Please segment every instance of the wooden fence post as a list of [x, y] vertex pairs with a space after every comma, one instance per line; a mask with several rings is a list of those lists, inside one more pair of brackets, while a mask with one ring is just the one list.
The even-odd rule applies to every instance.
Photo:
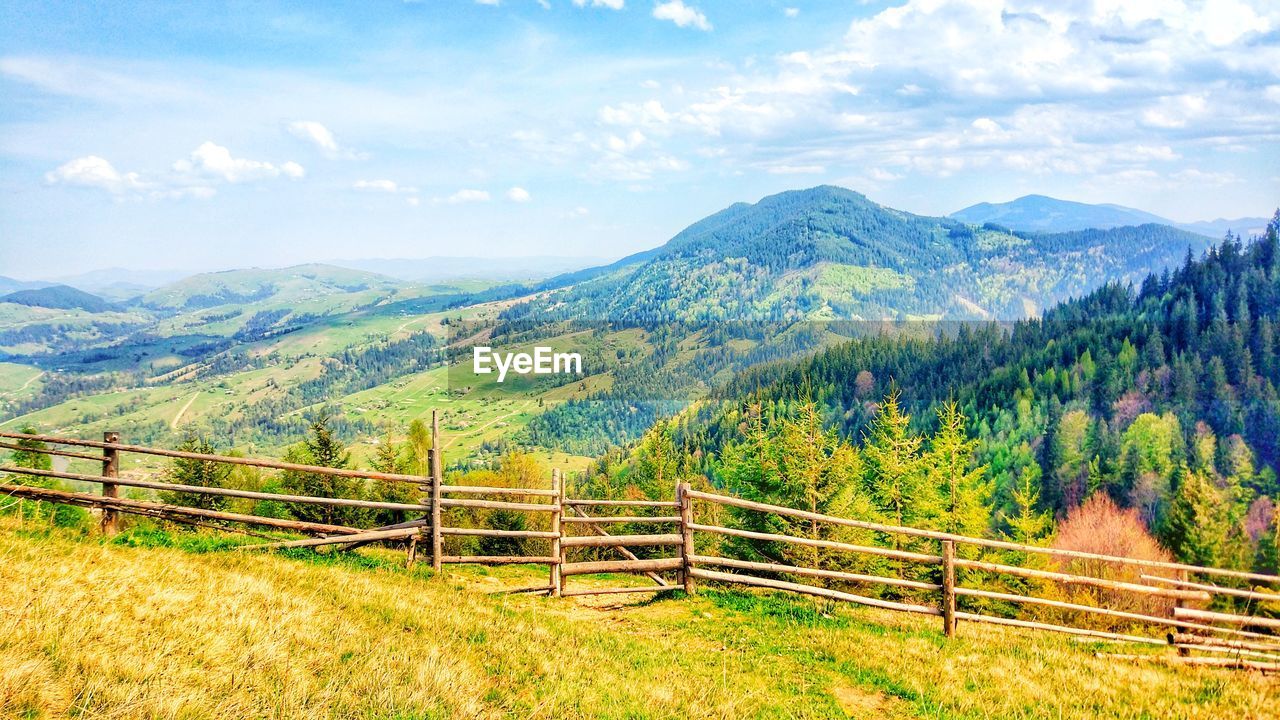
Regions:
[[[1185, 570], [1177, 570], [1175, 576], [1178, 580], [1184, 582], [1189, 581], [1189, 573]], [[1178, 609], [1184, 608], [1187, 605], [1183, 599], [1179, 598], [1174, 601], [1174, 617], [1176, 617]], [[1176, 652], [1180, 656], [1190, 656], [1190, 651], [1185, 647], [1179, 647]], [[1188, 633], [1192, 631], [1187, 630]]]
[[954, 637], [956, 630], [956, 603], [955, 580], [955, 542], [951, 540], [941, 540], [943, 574], [942, 581], [942, 608], [944, 627], [944, 633], [946, 637]]
[[[117, 450], [108, 448], [103, 448], [103, 461], [102, 476], [108, 478], [117, 478], [119, 473], [119, 454]], [[116, 533], [118, 529], [118, 512], [112, 509], [104, 509], [101, 518], [101, 531], [105, 534], [111, 535]], [[119, 485], [103, 482], [101, 490], [101, 496], [115, 498], [119, 496]], [[113, 432], [105, 432], [103, 438], [104, 443], [119, 443], [120, 439], [119, 433]]]
[[681, 482], [677, 488], [677, 501], [680, 512], [680, 532], [682, 540], [681, 553], [682, 558], [681, 569], [684, 589], [687, 594], [692, 595], [696, 593], [695, 581], [692, 573], [693, 565], [692, 558], [695, 554], [692, 525], [693, 521], [692, 499], [687, 492], [692, 488], [688, 482]]
[[557, 563], [550, 565], [549, 577], [550, 597], [561, 597], [563, 589], [563, 578], [561, 572], [561, 565], [564, 561], [564, 554], [561, 541], [562, 535], [562, 519], [564, 504], [563, 476], [559, 468], [552, 468], [552, 489], [555, 494], [553, 500], [554, 508], [551, 512], [551, 523], [550, 530], [556, 534], [551, 541], [551, 550], [550, 555], [556, 559]]
[[431, 521], [432, 543], [432, 569], [438, 572], [442, 569], [443, 548], [442, 543], [441, 496], [442, 474], [442, 454], [440, 444], [439, 422], [437, 412], [433, 409], [432, 416], [432, 449], [430, 454], [431, 474]]

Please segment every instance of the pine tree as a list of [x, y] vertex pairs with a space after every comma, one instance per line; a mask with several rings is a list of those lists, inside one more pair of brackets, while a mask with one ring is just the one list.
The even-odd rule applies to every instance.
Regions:
[[1062, 452], [1058, 436], [1063, 415], [1062, 406], [1057, 397], [1053, 396], [1049, 399], [1044, 429], [1037, 453], [1037, 461], [1041, 470], [1041, 484], [1043, 489], [1041, 499], [1045, 508], [1055, 515], [1065, 511], [1066, 495], [1063, 481], [1059, 473]]
[[1053, 519], [1049, 513], [1038, 509], [1040, 505], [1039, 490], [1039, 467], [1031, 464], [1019, 475], [1016, 486], [1012, 492], [1015, 511], [1011, 514], [1001, 513], [1001, 519], [1011, 530], [1006, 534], [1012, 541], [1024, 544], [1038, 544], [1048, 535], [1053, 526]]
[[[20, 467], [44, 470], [52, 470], [52, 456], [38, 451], [49, 447], [42, 441], [26, 438], [16, 440], [18, 448], [12, 451], [11, 458], [12, 464]], [[20, 433], [26, 435], [37, 435], [35, 427], [28, 425], [21, 428]], [[24, 482], [29, 482], [35, 478], [24, 478]]]
[[[892, 523], [899, 526], [917, 524], [922, 520], [936, 514], [939, 505], [937, 489], [928, 486], [924, 479], [921, 452], [922, 439], [909, 430], [910, 417], [901, 409], [899, 391], [896, 387], [891, 389], [872, 422], [863, 451], [865, 466], [864, 482], [871, 500], [882, 514]], [[894, 534], [893, 541], [895, 548], [901, 548], [903, 542], [900, 535]]]
[[967, 437], [965, 417], [954, 400], [948, 400], [938, 411], [939, 430], [934, 436], [925, 459], [925, 465], [933, 486], [942, 494], [943, 510], [937, 527], [945, 532], [975, 536], [984, 535], [988, 525], [989, 511], [985, 503], [989, 490], [984, 480], [987, 466], [974, 466], [974, 455], [979, 443]]
[[402, 473], [405, 469], [401, 457], [400, 451], [389, 433], [381, 439], [376, 448], [374, 457], [371, 461], [372, 469], [384, 473]]
[[681, 457], [675, 445], [670, 421], [665, 419], [659, 421], [644, 437], [637, 452], [635, 467], [632, 477], [634, 486], [641, 496], [654, 499], [666, 497], [670, 497], [676, 482], [681, 478]]
[[[230, 466], [209, 461], [180, 458], [175, 458], [166, 473], [167, 482], [182, 485], [210, 488], [223, 488], [231, 471]], [[227, 506], [228, 497], [181, 491], [163, 491], [158, 494], [164, 503], [213, 510], [220, 510]], [[179, 447], [180, 451], [209, 455], [216, 454], [215, 448], [208, 442], [189, 433]]]
[[[406, 446], [404, 454], [388, 433], [377, 446], [371, 464], [375, 471], [392, 474], [407, 474], [407, 461], [405, 455], [410, 455], [411, 451]], [[370, 499], [381, 502], [390, 502], [412, 504], [422, 499], [423, 492], [420, 487], [410, 483], [374, 481], [369, 489]], [[380, 509], [372, 511], [374, 525], [381, 526], [396, 524], [408, 520], [410, 513], [405, 510]]]
[[1218, 563], [1226, 528], [1220, 523], [1220, 507], [1222, 499], [1208, 480], [1199, 472], [1191, 471], [1184, 466], [1175, 471], [1173, 499], [1161, 525], [1159, 535], [1161, 542], [1175, 554], [1181, 561], [1193, 564], [1212, 566]]
[[[288, 449], [284, 458], [286, 462], [340, 469], [349, 469], [351, 460], [349, 452], [332, 433], [328, 416], [322, 415], [312, 423], [310, 436], [301, 443]], [[362, 499], [367, 495], [365, 484], [358, 479], [341, 477], [321, 473], [289, 470], [281, 473], [281, 485], [289, 493], [319, 497]], [[359, 508], [293, 503], [289, 512], [297, 519], [310, 522], [354, 526], [368, 520], [369, 512]]]

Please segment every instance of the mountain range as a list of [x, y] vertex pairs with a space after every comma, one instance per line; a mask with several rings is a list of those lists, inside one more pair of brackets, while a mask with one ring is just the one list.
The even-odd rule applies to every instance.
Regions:
[[1047, 233], [1019, 231], [996, 225], [977, 225], [951, 218], [921, 216], [879, 205], [858, 193], [831, 185], [768, 196], [754, 204], [738, 203], [689, 226], [663, 246], [607, 266], [547, 281], [540, 289], [561, 288], [511, 311], [515, 315], [607, 320], [654, 321], [889, 319], [1013, 319], [1035, 314], [1046, 305], [1086, 293], [1107, 281], [1136, 282], [1148, 273], [1181, 263], [1189, 252], [1197, 255], [1211, 244], [1209, 237], [1159, 224]]
[[1089, 204], [1058, 199], [1041, 195], [1027, 195], [1006, 203], [980, 203], [953, 213], [948, 217], [967, 223], [978, 225], [993, 223], [1012, 230], [1032, 232], [1065, 232], [1090, 229], [1101, 229], [1148, 224], [1166, 225], [1220, 240], [1228, 231], [1245, 237], [1262, 234], [1268, 222], [1268, 218], [1252, 217], [1181, 223], [1144, 211], [1113, 204]]

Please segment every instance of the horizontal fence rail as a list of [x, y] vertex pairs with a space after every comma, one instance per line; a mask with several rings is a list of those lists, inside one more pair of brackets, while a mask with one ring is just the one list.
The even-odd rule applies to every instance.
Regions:
[[40, 477], [72, 480], [91, 483], [107, 483], [124, 486], [184, 493], [307, 504], [374, 509], [389, 509], [419, 511], [431, 509], [428, 505], [360, 500], [354, 499], [272, 493], [138, 480], [124, 477], [107, 478], [100, 476], [0, 465], [0, 473], [5, 472]]
[[[1218, 611], [1233, 604], [1251, 607], [1280, 600], [1280, 577], [1265, 574], [1032, 545], [852, 519], [691, 489], [689, 483], [677, 483], [674, 500], [569, 498], [561, 471], [553, 470], [550, 488], [446, 485], [439, 452], [430, 452], [430, 476], [386, 473], [153, 448], [121, 443], [115, 433], [105, 433], [103, 442], [0, 431], [0, 449], [37, 453], [102, 464], [101, 475], [0, 465], [0, 473], [101, 485], [101, 495], [14, 484], [0, 485], [0, 494], [21, 499], [101, 509], [104, 531], [114, 531], [117, 512], [203, 526], [226, 523], [315, 536], [240, 546], [242, 550], [337, 547], [344, 550], [376, 543], [406, 544], [410, 564], [429, 541], [431, 564], [546, 565], [548, 583], [506, 592], [535, 592], [561, 597], [661, 594], [676, 590], [694, 594], [700, 581], [786, 592], [943, 619], [943, 633], [953, 636], [959, 621], [1069, 634], [1087, 640], [1170, 646], [1181, 656], [1194, 651], [1220, 654], [1215, 658], [1182, 658], [1192, 660], [1280, 660], [1280, 619]], [[125, 453], [357, 479], [414, 484], [422, 494], [416, 503], [302, 495], [183, 484], [121, 475], [119, 459]], [[411, 515], [405, 522], [370, 528], [269, 517], [118, 497], [118, 487], [279, 503], [396, 511]], [[805, 521], [806, 529], [789, 534], [730, 527], [724, 520], [698, 522], [695, 502]], [[1137, 568], [1138, 575], [1122, 580], [1017, 564], [1003, 556], [995, 563], [983, 549], [1098, 562], [1115, 567]], [[905, 536], [936, 543], [940, 553], [891, 547], [834, 540], [829, 530], [853, 527], [883, 536]], [[566, 579], [615, 574], [646, 576], [653, 585], [617, 587], [567, 587]], [[1106, 591], [1103, 605], [1035, 595], [1036, 587]], [[518, 552], [501, 555], [465, 555], [469, 539], [511, 541]], [[484, 527], [489, 510], [535, 517], [536, 526]], [[897, 571], [853, 572], [855, 558], [900, 563]], [[1015, 591], [973, 586], [977, 580], [1004, 576], [1023, 579]], [[1049, 618], [1006, 617], [1021, 606], [1042, 607]], [[797, 563], [786, 547], [812, 549], [810, 566]], [[1155, 604], [1108, 606], [1117, 597], [1159, 601]], [[98, 449], [102, 455], [50, 447], [28, 447], [40, 443]], [[1075, 625], [1085, 617], [1104, 618], [1106, 630]], [[433, 415], [433, 447], [439, 447], [438, 419]], [[740, 542], [747, 557], [726, 557]], [[1249, 583], [1247, 590], [1216, 583], [1223, 582]], [[957, 546], [979, 548], [958, 558]], [[1192, 574], [1217, 579], [1207, 583], [1188, 579]], [[864, 593], [889, 588], [886, 598]], [[1159, 630], [1164, 638], [1140, 634]]]
[[370, 471], [342, 469], [263, 459], [228, 456], [179, 451], [118, 443], [72, 439], [41, 435], [31, 435], [0, 431], [0, 437], [40, 442], [98, 448], [105, 450], [162, 457], [239, 465], [357, 479], [366, 479], [422, 485], [429, 479], [418, 476]]
[[862, 521], [817, 513], [726, 496], [696, 491], [689, 491], [691, 497], [724, 505], [880, 532], [932, 539], [941, 541], [945, 540], [982, 547], [1081, 559], [1097, 560], [1139, 567], [1148, 567], [1177, 570], [1275, 583], [1280, 581], [1280, 577], [1248, 572], [1178, 563], [1147, 560], [1017, 543], [958, 535], [951, 533]]

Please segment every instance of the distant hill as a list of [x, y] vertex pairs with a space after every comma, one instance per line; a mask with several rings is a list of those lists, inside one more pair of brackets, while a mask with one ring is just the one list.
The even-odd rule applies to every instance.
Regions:
[[40, 307], [54, 309], [79, 309], [94, 313], [104, 312], [114, 309], [112, 305], [101, 298], [66, 285], [55, 285], [37, 289], [20, 290], [0, 297], [0, 302], [11, 303], [32, 307]]
[[1089, 229], [1102, 229], [1149, 224], [1165, 225], [1219, 239], [1228, 231], [1245, 236], [1261, 234], [1269, 221], [1265, 218], [1221, 219], [1190, 223], [1179, 223], [1144, 211], [1113, 204], [1091, 204], [1057, 199], [1041, 195], [1029, 195], [1004, 203], [980, 203], [951, 214], [949, 218], [976, 225], [993, 223], [1012, 230], [1031, 232], [1066, 232]]
[[112, 267], [66, 276], [52, 277], [54, 283], [68, 285], [100, 296], [124, 299], [138, 296], [167, 284], [175, 282], [192, 275], [196, 271], [174, 270], [135, 270], [117, 267]]
[[140, 302], [145, 306], [157, 310], [193, 310], [233, 304], [251, 304], [270, 300], [274, 302], [304, 301], [315, 302], [331, 296], [374, 292], [383, 295], [394, 291], [400, 284], [398, 280], [374, 273], [320, 264], [308, 264], [278, 269], [248, 269], [199, 274], [159, 288], [145, 295]]
[[0, 276], [0, 295], [12, 293], [21, 290], [37, 289], [49, 286], [53, 284], [45, 281], [25, 281], [3, 276]]
[[436, 283], [461, 279], [476, 279], [506, 281], [527, 281], [538, 280], [603, 264], [608, 259], [596, 257], [529, 256], [498, 258], [463, 257], [444, 257], [340, 260], [332, 261], [333, 265], [381, 274], [405, 281]]
[[764, 320], [810, 319], [1017, 318], [1033, 315], [1049, 304], [1090, 291], [1108, 280], [1138, 281], [1148, 272], [1181, 263], [1188, 251], [1198, 254], [1210, 245], [1206, 237], [1158, 224], [1062, 233], [1018, 233], [995, 225], [977, 226], [954, 219], [920, 216], [879, 205], [858, 193], [838, 187], [825, 186], [769, 196], [754, 204], [737, 203], [686, 228], [662, 247], [606, 267], [577, 273], [579, 282], [512, 312], [597, 319]]
[[1269, 221], [1265, 218], [1257, 217], [1248, 217], [1244, 218], [1228, 219], [1220, 218], [1215, 220], [1181, 224], [1177, 225], [1182, 229], [1201, 234], [1217, 239], [1222, 239], [1229, 230], [1233, 234], [1247, 238], [1259, 236], [1263, 234]]

